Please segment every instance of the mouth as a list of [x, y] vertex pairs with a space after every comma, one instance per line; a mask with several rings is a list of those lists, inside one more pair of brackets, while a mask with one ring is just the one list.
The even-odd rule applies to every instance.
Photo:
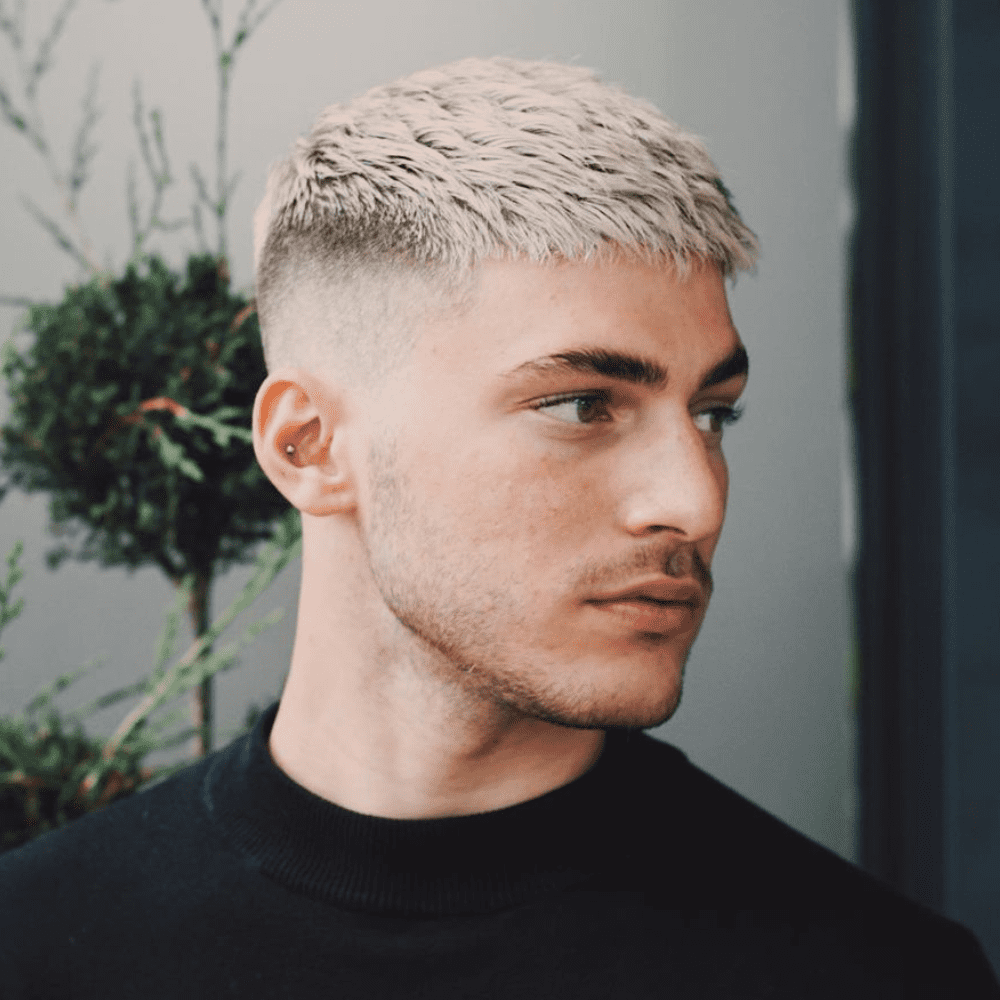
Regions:
[[690, 630], [696, 624], [698, 604], [693, 600], [659, 600], [650, 596], [632, 594], [609, 599], [595, 600], [586, 602], [614, 616], [631, 629], [649, 634], [666, 635]]

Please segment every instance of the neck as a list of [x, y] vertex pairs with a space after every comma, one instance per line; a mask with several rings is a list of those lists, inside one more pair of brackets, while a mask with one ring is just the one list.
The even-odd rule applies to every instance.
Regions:
[[270, 752], [277, 765], [302, 787], [327, 800], [359, 813], [389, 818], [410, 819], [468, 815], [496, 810], [527, 801], [571, 782], [592, 767], [604, 746], [604, 730], [570, 728], [527, 716], [469, 690], [460, 669], [426, 647], [372, 595], [363, 559], [337, 560], [335, 572], [328, 568], [333, 561], [310, 559], [308, 544], [304, 552], [297, 630], [289, 675], [270, 737]]

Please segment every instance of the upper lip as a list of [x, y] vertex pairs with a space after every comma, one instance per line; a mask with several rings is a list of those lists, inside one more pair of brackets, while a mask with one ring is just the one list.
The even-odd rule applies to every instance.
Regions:
[[593, 603], [603, 603], [641, 599], [651, 600], [665, 604], [687, 604], [693, 607], [699, 607], [705, 602], [702, 588], [693, 580], [677, 580], [670, 578], [660, 578], [656, 580], [633, 585], [618, 591], [599, 595], [589, 599]]

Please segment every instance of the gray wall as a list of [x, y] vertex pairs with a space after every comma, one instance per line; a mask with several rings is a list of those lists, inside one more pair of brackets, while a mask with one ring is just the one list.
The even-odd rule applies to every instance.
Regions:
[[[413, 69], [467, 55], [505, 54], [578, 61], [650, 99], [681, 124], [704, 136], [745, 217], [760, 235], [764, 250], [758, 276], [741, 278], [732, 295], [734, 317], [753, 359], [746, 418], [728, 440], [732, 488], [728, 523], [717, 555], [714, 605], [690, 662], [682, 708], [656, 735], [681, 745], [694, 761], [809, 835], [853, 859], [853, 719], [849, 702], [850, 627], [847, 572], [853, 546], [844, 409], [844, 117], [851, 104], [838, 96], [838, 80], [850, 80], [844, 0], [572, 0], [499, 0], [483, 5], [454, 0], [425, 4], [396, 0], [334, 3], [286, 0], [251, 42], [236, 68], [232, 120], [232, 162], [244, 172], [232, 209], [232, 266], [237, 284], [250, 283], [250, 218], [269, 165], [326, 105]], [[141, 77], [148, 103], [162, 106], [177, 182], [167, 207], [182, 215], [189, 205], [188, 161], [210, 168], [215, 96], [208, 29], [198, 2], [84, 2], [69, 24], [43, 95], [52, 134], [68, 137], [89, 64], [102, 58], [100, 154], [83, 208], [100, 254], [119, 264], [128, 249], [123, 174], [135, 151], [128, 96], [133, 78]], [[26, 543], [26, 612], [3, 638], [9, 654], [0, 671], [0, 711], [16, 710], [39, 685], [99, 654], [106, 665], [77, 686], [75, 698], [98, 693], [148, 667], [171, 587], [152, 570], [132, 575], [68, 563], [54, 574], [45, 569], [45, 499], [12, 493], [0, 507], [0, 553], [21, 537]], [[0, 293], [52, 298], [77, 275], [17, 203], [21, 192], [57, 209], [37, 158], [7, 129], [0, 134]], [[278, 692], [291, 645], [291, 613], [219, 685], [221, 728], [236, 726], [248, 701], [266, 702]], [[260, 605], [294, 607], [298, 571], [292, 566]], [[36, 33], [55, 3], [33, 1], [29, 10]], [[237, 570], [219, 586], [218, 608], [244, 575]], [[184, 234], [168, 243], [174, 258], [193, 241]], [[5, 334], [17, 317], [9, 308], [0, 319]], [[118, 717], [112, 711], [97, 722], [109, 731]], [[2, 51], [0, 71], [9, 80], [9, 53]]]

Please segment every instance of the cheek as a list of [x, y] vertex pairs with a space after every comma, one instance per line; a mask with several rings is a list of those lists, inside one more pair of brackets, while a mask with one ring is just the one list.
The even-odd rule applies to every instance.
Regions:
[[410, 464], [409, 476], [419, 491], [419, 503], [434, 509], [433, 519], [451, 528], [456, 546], [478, 549], [481, 556], [522, 567], [558, 557], [563, 550], [579, 553], [580, 544], [599, 513], [608, 478], [580, 461], [579, 455], [553, 457], [507, 435], [500, 439], [487, 438], [466, 449], [457, 441], [451, 446], [426, 450], [419, 460]]
[[530, 560], [559, 558], [563, 552], [578, 556], [582, 545], [593, 532], [592, 528], [602, 508], [605, 488], [597, 477], [583, 474], [579, 467], [570, 470], [559, 462], [536, 462], [519, 467], [508, 468], [504, 477], [496, 479], [490, 503], [497, 524], [504, 524], [510, 538], [518, 537], [527, 549], [526, 556]]

